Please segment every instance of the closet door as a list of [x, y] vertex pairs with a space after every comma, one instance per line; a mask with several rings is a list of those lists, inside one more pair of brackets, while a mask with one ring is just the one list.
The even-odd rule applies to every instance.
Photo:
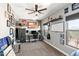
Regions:
[[21, 40], [22, 44], [24, 42], [26, 42], [26, 34], [25, 36], [26, 30], [25, 29], [21, 29], [20, 32], [21, 36]]

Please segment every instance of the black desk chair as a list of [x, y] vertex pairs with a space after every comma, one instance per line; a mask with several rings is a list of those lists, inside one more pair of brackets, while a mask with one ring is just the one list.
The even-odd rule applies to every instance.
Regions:
[[34, 38], [36, 42], [38, 38], [38, 33], [34, 33], [36, 34], [33, 34], [33, 40]]
[[30, 36], [28, 34], [26, 37], [26, 43], [27, 41], [30, 42]]
[[38, 38], [38, 34], [33, 34], [33, 39], [37, 39]]

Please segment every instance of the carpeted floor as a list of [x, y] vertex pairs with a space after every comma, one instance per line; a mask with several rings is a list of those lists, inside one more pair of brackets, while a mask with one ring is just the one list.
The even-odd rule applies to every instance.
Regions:
[[20, 52], [16, 52], [19, 50], [17, 48], [19, 47], [17, 46], [16, 45], [14, 50], [16, 55], [17, 56], [65, 56], [63, 54], [58, 51], [47, 44], [41, 41], [37, 41], [37, 42], [23, 43], [21, 44], [21, 48]]

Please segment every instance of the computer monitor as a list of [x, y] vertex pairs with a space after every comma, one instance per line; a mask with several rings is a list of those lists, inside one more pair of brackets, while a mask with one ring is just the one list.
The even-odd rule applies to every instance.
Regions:
[[36, 31], [31, 31], [31, 34], [36, 34]]

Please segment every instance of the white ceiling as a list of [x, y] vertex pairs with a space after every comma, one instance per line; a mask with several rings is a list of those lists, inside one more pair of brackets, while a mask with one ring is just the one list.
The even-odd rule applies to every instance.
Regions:
[[[53, 13], [61, 8], [65, 7], [65, 6], [69, 4], [65, 3], [54, 3], [50, 4], [44, 3], [40, 4], [42, 3], [38, 3], [39, 7], [38, 9], [47, 8], [47, 10], [41, 12], [44, 14], [38, 14], [38, 16], [35, 16], [35, 13], [31, 14], [27, 14], [32, 11], [25, 10], [25, 8], [31, 9], [35, 9], [34, 8], [35, 3], [13, 3], [11, 4], [12, 8], [16, 14], [16, 15], [18, 18], [27, 19], [40, 20], [45, 18], [49, 16]], [[51, 13], [51, 11], [52, 11], [52, 12]]]

